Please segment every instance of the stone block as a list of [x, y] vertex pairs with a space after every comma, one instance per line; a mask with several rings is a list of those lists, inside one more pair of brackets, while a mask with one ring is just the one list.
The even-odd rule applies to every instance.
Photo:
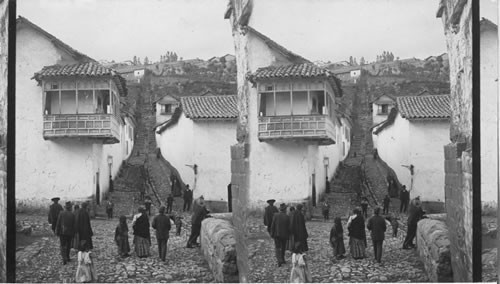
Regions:
[[202, 223], [200, 239], [201, 243], [201, 249], [213, 275], [215, 282], [234, 283], [239, 281], [236, 254], [236, 245], [235, 232], [231, 222], [227, 220], [229, 214], [213, 214], [215, 217], [205, 219]]
[[445, 223], [442, 221], [431, 219], [424, 219], [419, 221], [417, 229], [417, 246], [419, 255], [425, 266], [425, 269], [431, 282], [448, 282], [453, 280], [451, 265], [450, 248], [450, 242], [448, 238], [449, 231]]

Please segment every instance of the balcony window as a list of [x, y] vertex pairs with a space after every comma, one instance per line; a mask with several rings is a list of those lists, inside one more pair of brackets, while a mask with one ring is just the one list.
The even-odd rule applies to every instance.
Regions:
[[331, 98], [328, 97], [325, 101], [325, 91], [279, 91], [277, 92], [261, 92], [260, 97], [259, 116], [279, 116], [302, 115], [328, 115], [327, 109], [328, 109], [326, 102], [330, 102], [331, 106]]
[[119, 114], [119, 100], [115, 91], [111, 89], [108, 82], [104, 81], [84, 81], [78, 82], [67, 81], [60, 83], [55, 83], [51, 82], [45, 83], [44, 115], [67, 114]]

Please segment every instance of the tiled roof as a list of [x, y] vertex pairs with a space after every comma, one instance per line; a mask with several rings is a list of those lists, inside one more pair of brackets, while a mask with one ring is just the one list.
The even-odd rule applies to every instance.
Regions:
[[115, 82], [121, 94], [124, 95], [126, 94], [126, 86], [125, 79], [122, 77], [115, 71], [113, 69], [107, 68], [95, 62], [84, 62], [86, 63], [81, 63], [66, 65], [58, 65], [46, 66], [40, 71], [35, 73], [34, 78], [39, 81], [45, 78], [56, 77], [71, 77], [75, 76], [82, 77], [111, 77]]
[[197, 96], [181, 97], [181, 105], [182, 109], [187, 117], [193, 119], [220, 119], [235, 118], [238, 116], [237, 105], [237, 101], [236, 96], [232, 95], [228, 95], [224, 96]]
[[110, 76], [118, 74], [114, 70], [107, 68], [97, 63], [89, 62], [87, 63], [80, 63], [68, 65], [58, 65], [46, 66], [40, 71], [36, 73], [36, 76], [41, 78], [46, 77], [73, 76], [86, 76], [97, 77], [109, 75]]
[[328, 80], [336, 92], [338, 96], [341, 96], [341, 90], [340, 83], [333, 73], [326, 69], [320, 68], [312, 64], [308, 63], [301, 63], [299, 64], [294, 64], [279, 66], [272, 66], [260, 68], [254, 73], [249, 76], [249, 81], [256, 81], [264, 79], [289, 78], [323, 78]]
[[425, 119], [446, 118], [450, 118], [450, 97], [447, 95], [430, 95], [426, 96], [413, 96], [397, 97], [397, 107], [400, 113], [403, 118], [412, 119]]
[[69, 53], [72, 56], [77, 60], [88, 61], [95, 61], [95, 60], [84, 54], [74, 49], [57, 38], [43, 29], [33, 23], [27, 19], [19, 15], [16, 21], [16, 27], [20, 29], [23, 25], [23, 24], [28, 26], [37, 31], [47, 38], [55, 45]]

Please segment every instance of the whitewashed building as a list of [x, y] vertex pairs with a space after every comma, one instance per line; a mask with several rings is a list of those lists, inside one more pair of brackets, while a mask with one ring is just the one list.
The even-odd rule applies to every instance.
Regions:
[[231, 169], [230, 146], [236, 142], [236, 123], [237, 113], [235, 96], [190, 96], [180, 98], [180, 105], [170, 119], [156, 128], [159, 147], [164, 158], [170, 162], [178, 171], [184, 183], [189, 184], [195, 198], [203, 195], [207, 202], [222, 202], [227, 203], [228, 199], [227, 187], [231, 180]]
[[481, 97], [480, 101], [481, 141], [481, 198], [483, 206], [497, 208], [498, 192], [498, 163], [499, 155], [498, 148], [499, 142], [498, 137], [498, 106], [499, 102], [498, 97], [498, 26], [484, 18], [480, 22], [480, 69], [481, 74], [480, 85]]
[[288, 203], [307, 202], [315, 206], [326, 187], [325, 179], [331, 178], [341, 160], [347, 155], [350, 145], [350, 123], [337, 112], [336, 98], [342, 95], [339, 80], [329, 71], [316, 66], [306, 59], [289, 51], [248, 25], [246, 36], [247, 45], [246, 58], [249, 64], [250, 73], [247, 77], [248, 91], [248, 130], [248, 142], [250, 146], [248, 161], [249, 196], [248, 205], [253, 210], [264, 208], [266, 201], [271, 198]]
[[156, 125], [162, 124], [163, 123], [169, 120], [172, 116], [177, 107], [179, 107], [180, 103], [180, 99], [176, 96], [174, 95], [170, 95], [166, 94], [168, 95], [163, 96], [157, 100], [152, 103], [154, 104], [153, 109], [155, 110], [156, 116]]
[[81, 201], [88, 200], [100, 203], [109, 188], [109, 179], [116, 175], [123, 160], [129, 156], [133, 146], [134, 119], [120, 112], [122, 99], [127, 93], [124, 79], [114, 71], [100, 65], [93, 59], [77, 51], [23, 17], [18, 17], [16, 24], [16, 160], [16, 201], [18, 206], [39, 207], [46, 208], [52, 197], [57, 196], [64, 201]]
[[400, 182], [407, 187], [413, 197], [420, 196], [423, 202], [444, 202], [444, 166], [441, 161], [444, 156], [444, 145], [449, 144], [450, 110], [450, 99], [448, 95], [436, 95], [432, 96], [418, 96], [396, 97], [396, 107], [391, 110], [387, 120], [374, 128], [373, 133], [374, 146], [378, 151], [379, 156], [395, 171]]
[[371, 101], [371, 109], [372, 113], [373, 125], [379, 124], [387, 119], [390, 111], [395, 105], [396, 101], [394, 97], [390, 95], [386, 94], [380, 94]]

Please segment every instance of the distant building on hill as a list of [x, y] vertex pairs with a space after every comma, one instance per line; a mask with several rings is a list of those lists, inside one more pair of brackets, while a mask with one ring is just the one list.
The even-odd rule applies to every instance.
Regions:
[[376, 97], [370, 102], [373, 121], [374, 125], [386, 120], [391, 110], [395, 105], [396, 104], [396, 100], [393, 96], [386, 94], [380, 94], [380, 95]]

